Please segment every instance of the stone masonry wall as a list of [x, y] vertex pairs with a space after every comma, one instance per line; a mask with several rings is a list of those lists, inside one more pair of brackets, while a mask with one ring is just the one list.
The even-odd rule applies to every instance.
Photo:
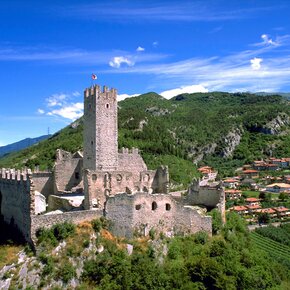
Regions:
[[96, 207], [100, 208], [104, 208], [105, 203], [108, 196], [112, 196], [118, 193], [125, 193], [123, 192], [132, 193], [141, 191], [148, 192], [152, 192], [152, 185], [156, 171], [149, 171], [139, 172], [139, 175], [133, 173], [128, 171], [115, 171], [111, 172], [101, 171], [96, 171], [84, 170], [84, 180], [85, 202], [85, 208], [90, 209]]
[[36, 233], [38, 229], [43, 228], [48, 228], [58, 223], [69, 222], [76, 223], [80, 223], [87, 220], [89, 221], [100, 217], [104, 215], [102, 210], [84, 210], [82, 211], [76, 211], [63, 213], [59, 214], [41, 215], [35, 215], [31, 217], [31, 228], [30, 232], [31, 236], [31, 239], [35, 244], [36, 240]]
[[185, 234], [192, 233], [199, 231], [205, 231], [211, 234], [211, 217], [201, 215], [196, 208], [189, 206], [183, 206], [175, 201], [170, 195], [164, 194], [155, 194], [137, 193], [132, 195], [124, 194], [119, 194], [108, 198], [106, 205], [106, 218], [112, 221], [112, 232], [116, 235], [120, 236], [133, 237], [134, 234], [148, 235], [150, 230], [153, 229], [157, 232], [163, 232], [169, 236], [179, 233]]
[[127, 148], [122, 148], [120, 153], [118, 155], [118, 170], [121, 171], [129, 171], [133, 173], [139, 175], [140, 172], [148, 170], [147, 169], [147, 167], [137, 148], [132, 148], [131, 150]]
[[118, 140], [117, 111], [117, 93], [115, 89], [109, 90], [105, 85], [102, 92], [99, 86], [96, 85], [84, 91], [84, 168], [94, 170], [104, 170], [108, 171], [117, 170], [118, 164]]
[[223, 188], [218, 186], [213, 187], [209, 186], [199, 186], [198, 182], [193, 182], [195, 183], [192, 183], [188, 190], [187, 200], [185, 201], [189, 204], [202, 205], [209, 207], [215, 207], [219, 204], [224, 192]]
[[31, 221], [30, 217], [34, 214], [35, 210], [35, 202], [34, 204], [35, 192], [31, 172], [21, 172], [19, 171], [2, 169], [0, 173], [0, 190], [2, 198], [1, 207], [1, 213], [3, 216], [6, 223], [16, 226], [22, 233], [27, 241], [31, 240], [30, 239], [30, 231]]
[[225, 216], [225, 196], [224, 189], [220, 184], [213, 187], [209, 186], [199, 186], [199, 182], [198, 181], [194, 181], [191, 185], [188, 190], [188, 193], [184, 202], [187, 204], [203, 205], [210, 208], [217, 208], [221, 213], [222, 219], [225, 224], [226, 219]]
[[58, 149], [56, 156], [57, 156], [55, 164], [54, 172], [54, 176], [55, 186], [54, 193], [69, 191], [73, 188], [78, 186], [82, 187], [82, 159], [75, 156], [69, 152], [62, 150]]
[[51, 194], [52, 194], [54, 190], [54, 186], [53, 173], [51, 172], [33, 172], [32, 176], [35, 188], [35, 190], [43, 194], [46, 198]]

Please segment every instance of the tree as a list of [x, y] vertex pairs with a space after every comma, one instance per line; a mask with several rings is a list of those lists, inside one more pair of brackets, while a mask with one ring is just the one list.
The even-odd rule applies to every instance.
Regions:
[[286, 201], [284, 200], [288, 199], [288, 194], [284, 192], [281, 192], [279, 195], [279, 199], [282, 201]]
[[258, 215], [258, 221], [260, 225], [260, 223], [264, 223], [266, 224], [270, 222], [270, 215], [267, 213], [262, 213]]
[[266, 198], [266, 193], [264, 192], [260, 192], [259, 195], [259, 199], [263, 200], [263, 202]]

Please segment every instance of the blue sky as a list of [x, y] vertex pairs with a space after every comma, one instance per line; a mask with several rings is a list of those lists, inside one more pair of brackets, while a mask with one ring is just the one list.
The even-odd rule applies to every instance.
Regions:
[[82, 115], [83, 89], [91, 85], [91, 74], [95, 73], [98, 77], [97, 84], [117, 88], [120, 100], [125, 97], [152, 91], [159, 93], [168, 98], [183, 92], [210, 91], [247, 91], [290, 92], [290, 5], [288, 0], [210, 1], [86, 1], [32, 1], [0, 0], [0, 94], [1, 98], [0, 115], [0, 147], [27, 137], [34, 137], [46, 134], [49, 127], [52, 134]]

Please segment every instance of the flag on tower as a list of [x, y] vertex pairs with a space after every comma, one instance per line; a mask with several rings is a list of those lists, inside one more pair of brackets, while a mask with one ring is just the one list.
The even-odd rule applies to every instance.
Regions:
[[96, 75], [92, 73], [91, 78], [93, 79], [91, 80], [96, 80], [97, 78], [97, 76]]

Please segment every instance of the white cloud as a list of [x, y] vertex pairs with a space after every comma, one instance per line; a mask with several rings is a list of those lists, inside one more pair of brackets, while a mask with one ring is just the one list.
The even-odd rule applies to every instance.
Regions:
[[109, 63], [110, 66], [116, 68], [120, 68], [120, 67], [122, 64], [123, 63], [127, 64], [129, 66], [133, 66], [134, 64], [134, 62], [127, 57], [121, 56], [117, 56], [113, 58]]
[[159, 42], [157, 41], [155, 41], [152, 43], [153, 47], [157, 47], [159, 44]]
[[177, 88], [161, 92], [160, 95], [167, 99], [169, 99], [180, 94], [187, 93], [205, 92], [208, 92], [208, 88], [207, 90], [203, 85], [193, 85], [189, 86], [184, 86]]
[[264, 60], [261, 58], [255, 58], [257, 57], [254, 58], [250, 60], [251, 66], [253, 70], [259, 70], [261, 67], [261, 62]]
[[58, 13], [66, 17], [71, 16], [81, 17], [87, 20], [98, 19], [104, 19], [112, 21], [136, 21], [158, 22], [171, 21], [213, 21], [230, 20], [250, 18], [259, 13], [270, 13], [275, 9], [279, 9], [279, 5], [274, 6], [264, 5], [257, 5], [254, 7], [241, 8], [235, 5], [227, 5], [226, 9], [221, 9], [221, 6], [212, 1], [211, 5], [204, 4], [204, 1], [172, 1], [118, 1], [120, 5], [115, 5], [114, 1], [95, 1], [96, 3], [73, 5], [64, 9], [58, 9]]
[[72, 96], [77, 97], [81, 96], [80, 92], [76, 91], [72, 93]]
[[47, 103], [47, 106], [50, 107], [61, 106], [64, 101], [69, 97], [69, 95], [61, 93], [62, 94], [54, 94], [48, 98], [46, 99]]
[[54, 116], [59, 116], [73, 121], [82, 116], [83, 114], [83, 103], [81, 102], [77, 102], [79, 103], [75, 103], [68, 105], [64, 106], [59, 109], [53, 110], [52, 111], [47, 113], [47, 115]]
[[201, 58], [193, 58], [182, 60], [183, 61], [145, 64], [139, 64], [133, 67], [111, 71], [115, 73], [135, 73], [153, 75], [155, 78], [152, 83], [153, 86], [164, 86], [170, 83], [172, 87], [180, 87], [185, 84], [192, 83], [199, 84], [211, 91], [236, 91], [237, 88], [242, 91], [280, 91], [290, 86], [290, 56], [288, 56], [288, 50], [290, 46], [290, 35], [286, 35], [275, 38], [279, 45], [266, 45], [260, 46], [256, 45], [252, 45], [253, 49], [244, 50], [232, 54], [219, 57]]
[[277, 43], [272, 40], [269, 36], [270, 35], [264, 34], [262, 36], [261, 34], [262, 41], [263, 39], [263, 44], [268, 45], [276, 45]]
[[146, 49], [140, 46], [138, 46], [136, 50], [138, 52], [146, 51], [144, 50]]
[[141, 95], [139, 94], [131, 94], [133, 95], [125, 94], [119, 94], [121, 95], [117, 95], [117, 100], [120, 101], [121, 101], [127, 98], [135, 97]]
[[44, 114], [46, 112], [44, 110], [39, 108], [37, 111], [38, 114]]
[[[82, 116], [83, 112], [83, 103], [76, 100], [80, 98], [80, 93], [76, 91], [75, 91], [71, 93], [62, 93], [54, 94], [48, 98], [46, 100], [46, 105], [48, 110], [49, 111], [45, 114], [49, 116], [54, 116], [61, 117], [66, 119], [73, 120], [72, 121]], [[40, 110], [44, 112], [44, 110], [40, 109], [38, 111], [40, 114]]]

